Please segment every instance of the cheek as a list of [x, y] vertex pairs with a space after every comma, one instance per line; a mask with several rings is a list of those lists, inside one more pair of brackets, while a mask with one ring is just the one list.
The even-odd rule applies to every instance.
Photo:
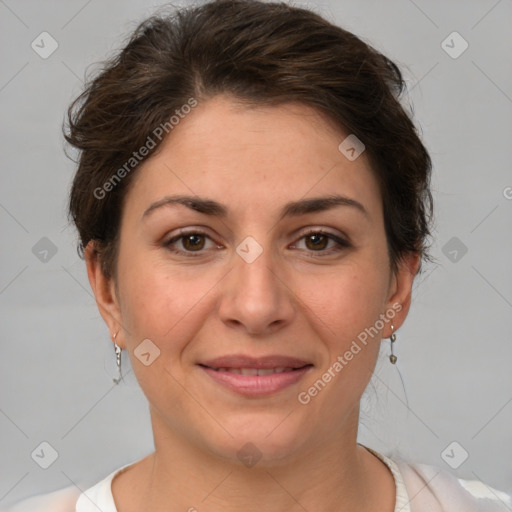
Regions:
[[[131, 364], [139, 384], [150, 403], [171, 403], [175, 414], [179, 403], [180, 386], [176, 384], [175, 371], [180, 365], [180, 359], [188, 341], [200, 324], [197, 317], [201, 309], [193, 307], [199, 300], [196, 293], [190, 293], [190, 284], [174, 277], [167, 275], [156, 265], [136, 265], [136, 259], [132, 258], [131, 264], [120, 278], [120, 292], [122, 297], [121, 310], [124, 326], [127, 330], [126, 343], [130, 356]], [[140, 357], [149, 350], [151, 355], [148, 365]], [[150, 344], [142, 345], [143, 341], [149, 339], [157, 348]], [[169, 401], [169, 394], [174, 396], [176, 400]]]
[[177, 269], [151, 256], [148, 252], [138, 254], [132, 253], [129, 258], [119, 259], [119, 286], [122, 299], [121, 304], [123, 323], [129, 332], [128, 342], [133, 348], [144, 339], [148, 338], [155, 342], [162, 352], [166, 352], [170, 358], [177, 357], [188, 341], [204, 322], [206, 314], [205, 305], [208, 300], [208, 292], [212, 290], [219, 277], [212, 272], [198, 273], [197, 269]]
[[382, 308], [385, 301], [387, 289], [387, 277], [377, 266], [365, 265], [358, 262], [341, 266], [334, 272], [318, 277], [304, 277], [300, 279], [300, 290], [298, 294], [306, 306], [314, 313], [319, 325], [323, 325], [329, 337], [334, 343], [342, 345], [356, 338], [360, 332], [374, 323], [382, 312]]
[[182, 282], [158, 272], [157, 268], [144, 269], [133, 266], [130, 272], [125, 273], [122, 283], [121, 295], [124, 299], [122, 305], [122, 316], [127, 328], [133, 336], [152, 338], [157, 342], [171, 333], [179, 321], [183, 318], [190, 307], [189, 303], [192, 297], [183, 287]]
[[309, 318], [313, 319], [318, 336], [322, 341], [327, 353], [319, 371], [302, 389], [301, 401], [308, 398], [310, 407], [320, 416], [324, 415], [334, 422], [341, 421], [354, 404], [358, 404], [369, 381], [379, 353], [381, 336], [372, 329], [383, 312], [382, 307], [386, 294], [387, 277], [375, 267], [367, 266], [361, 267], [355, 264], [346, 267], [325, 279], [323, 290], [317, 281], [315, 287], [308, 286], [301, 291], [302, 297], [307, 297], [305, 304], [310, 309]]

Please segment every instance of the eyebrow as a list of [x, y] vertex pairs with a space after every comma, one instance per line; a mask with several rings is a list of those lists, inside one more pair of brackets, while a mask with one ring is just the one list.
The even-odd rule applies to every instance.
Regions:
[[[312, 198], [289, 202], [285, 204], [281, 211], [280, 218], [291, 217], [296, 217], [307, 214], [326, 211], [341, 206], [347, 206], [355, 208], [370, 220], [370, 215], [363, 205], [354, 199], [339, 195], [328, 195], [330, 196]], [[151, 204], [145, 211], [142, 216], [143, 219], [156, 210], [165, 207], [177, 205], [183, 205], [190, 209], [203, 214], [224, 219], [228, 216], [229, 210], [225, 205], [214, 200], [197, 196], [181, 195], [174, 195], [172, 196], [167, 196]]]

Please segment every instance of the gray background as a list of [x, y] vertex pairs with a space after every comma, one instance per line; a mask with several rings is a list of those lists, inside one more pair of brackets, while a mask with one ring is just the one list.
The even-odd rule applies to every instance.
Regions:
[[[440, 454], [454, 440], [470, 455], [454, 472], [461, 477], [478, 480], [512, 493], [512, 236], [512, 174], [510, 169], [512, 124], [511, 0], [453, 1], [333, 1], [295, 4], [310, 7], [367, 40], [398, 63], [406, 75], [409, 93], [404, 101], [413, 103], [416, 119], [434, 161], [433, 185], [437, 217], [433, 253], [438, 259], [416, 280], [410, 316], [397, 335], [396, 351], [408, 402], [397, 369], [388, 363], [389, 342], [385, 339], [373, 386], [365, 396], [360, 441], [375, 449], [450, 469]], [[1, 75], [0, 79], [1, 155], [0, 223], [3, 236], [0, 277], [1, 327], [0, 447], [1, 451], [0, 507], [28, 496], [74, 484], [84, 489], [121, 465], [137, 460], [154, 449], [147, 403], [131, 372], [118, 387], [111, 382], [115, 375], [114, 354], [107, 330], [97, 311], [82, 262], [75, 252], [75, 233], [66, 221], [65, 206], [74, 166], [64, 155], [60, 125], [69, 102], [80, 92], [86, 66], [110, 55], [139, 21], [163, 3], [142, 1], [62, 1], [0, 1]], [[48, 31], [60, 46], [48, 59], [42, 59], [30, 46], [42, 31]], [[58, 452], [58, 459], [47, 469], [42, 469], [30, 455], [45, 440]], [[458, 58], [450, 57], [440, 44], [455, 30], [470, 44]], [[51, 240], [58, 252], [44, 256], [45, 237]], [[460, 458], [463, 450], [456, 445], [452, 459]], [[123, 368], [128, 372], [129, 360], [123, 355]], [[461, 48], [460, 41], [453, 41], [454, 50]]]

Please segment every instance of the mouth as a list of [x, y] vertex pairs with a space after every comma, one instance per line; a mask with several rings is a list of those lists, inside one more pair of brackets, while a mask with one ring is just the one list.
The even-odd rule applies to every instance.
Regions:
[[[295, 371], [301, 368], [282, 368], [284, 367], [274, 368], [261, 369], [253, 368], [209, 368], [218, 372], [227, 372], [235, 374], [244, 375], [255, 375], [259, 376], [276, 374], [281, 373]], [[206, 369], [210, 367], [205, 366]]]
[[258, 358], [242, 356], [227, 356], [197, 364], [201, 369], [216, 383], [238, 394], [249, 397], [258, 397], [267, 396], [278, 392], [300, 381], [304, 376], [314, 365], [304, 360], [283, 356], [269, 356]]

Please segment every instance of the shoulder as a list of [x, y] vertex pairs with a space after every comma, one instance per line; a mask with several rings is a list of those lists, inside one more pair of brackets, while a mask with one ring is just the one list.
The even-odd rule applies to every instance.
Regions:
[[411, 512], [464, 510], [466, 512], [486, 512], [501, 511], [512, 506], [512, 496], [477, 480], [469, 480], [461, 479], [445, 469], [431, 465], [416, 463], [410, 463], [400, 460], [394, 460], [400, 470], [410, 500]]
[[8, 508], [0, 508], [0, 512], [78, 512], [106, 510], [115, 510], [115, 505], [113, 501], [111, 490], [111, 483], [114, 476], [136, 463], [137, 461], [124, 465], [113, 471], [97, 483], [90, 487], [86, 487], [85, 491], [80, 490], [81, 485], [70, 486], [56, 491], [31, 497], [17, 503]]
[[71, 486], [52, 492], [38, 495], [25, 499], [6, 509], [1, 509], [0, 512], [74, 512], [78, 498], [80, 494], [80, 490], [73, 486]]

